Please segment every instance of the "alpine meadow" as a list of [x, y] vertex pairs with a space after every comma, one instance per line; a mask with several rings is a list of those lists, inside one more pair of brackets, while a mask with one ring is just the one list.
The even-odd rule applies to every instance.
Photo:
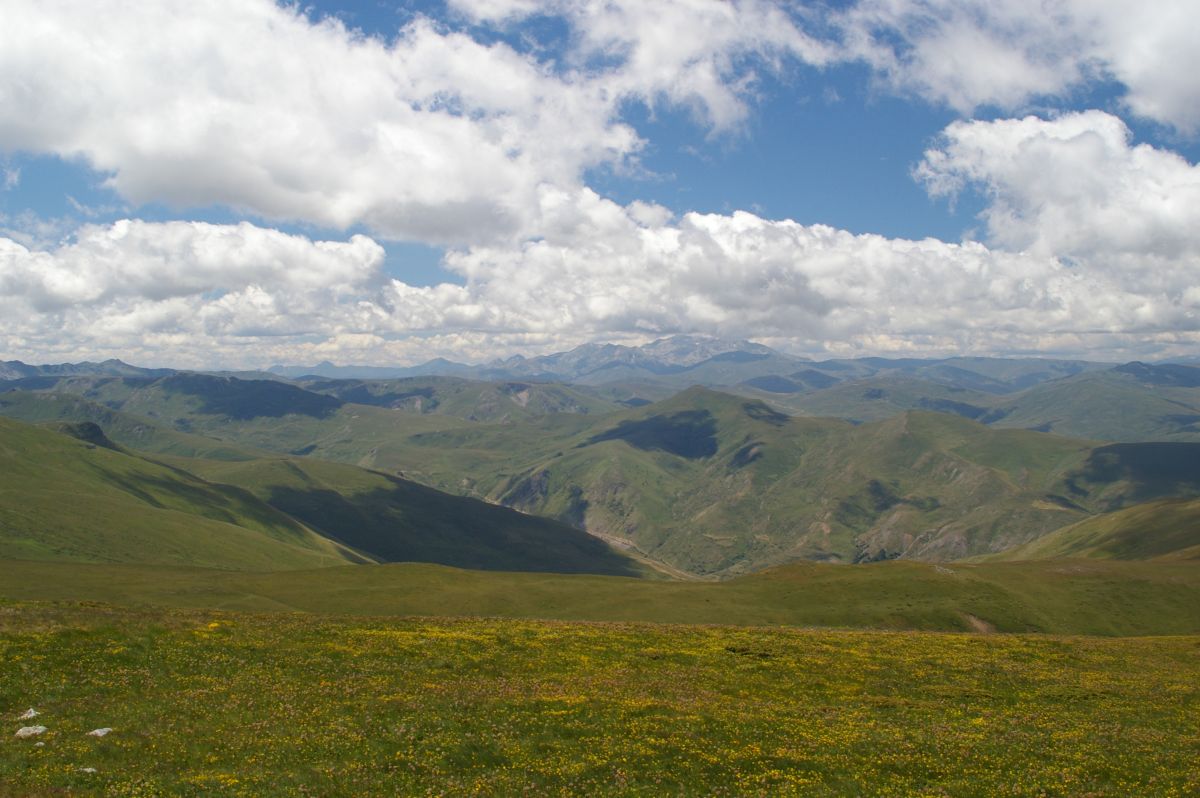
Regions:
[[1200, 61], [1190, 0], [1133, 5], [1112, 0], [465, 0], [144, 2], [5, 0], [0, 36], [0, 718], [0, 796], [910, 796], [1048, 798], [1200, 795]]

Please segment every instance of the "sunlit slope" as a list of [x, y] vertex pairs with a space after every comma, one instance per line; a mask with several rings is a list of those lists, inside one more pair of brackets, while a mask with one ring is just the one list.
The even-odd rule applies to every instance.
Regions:
[[506, 423], [524, 421], [558, 413], [601, 414], [623, 409], [617, 402], [566, 385], [508, 380], [482, 381], [448, 377], [416, 377], [390, 380], [302, 379], [299, 383], [307, 390], [336, 397], [346, 402], [394, 409], [412, 413], [447, 415], [471, 421]]
[[632, 575], [643, 573], [641, 567], [600, 540], [568, 525], [465, 497], [447, 494], [414, 482], [349, 465], [311, 459], [289, 458], [240, 461], [177, 460], [178, 465], [213, 481], [240, 486], [277, 509], [334, 538], [387, 562], [407, 561], [440, 563], [459, 567], [495, 570], [575, 572]]
[[944, 561], [993, 553], [1026, 543], [1090, 516], [1158, 498], [1200, 496], [1200, 444], [1179, 442], [1105, 444], [1018, 429], [996, 429], [953, 414], [911, 411], [860, 426], [838, 419], [790, 417], [750, 398], [693, 388], [658, 403], [611, 414], [553, 413], [519, 423], [484, 424], [446, 415], [422, 414], [351, 403], [272, 381], [247, 387], [215, 378], [181, 381], [170, 377], [132, 386], [129, 380], [72, 384], [98, 399], [131, 408], [200, 440], [171, 443], [190, 455], [220, 436], [233, 449], [255, 449], [359, 465], [451, 493], [478, 498], [576, 526], [679, 573], [722, 578], [804, 558], [849, 562], [901, 557]]
[[1086, 374], [1041, 385], [1007, 402], [998, 404], [994, 410], [995, 426], [1032, 428], [1064, 434], [1116, 441], [1200, 441], [1200, 387], [1150, 382], [1153, 377], [1114, 369]]
[[[782, 390], [787, 385], [774, 385], [765, 382], [738, 386], [739, 391], [763, 400], [790, 413], [801, 415], [842, 418], [862, 422], [877, 421], [893, 417], [909, 410], [927, 410], [957, 414], [976, 420], [986, 419], [993, 406], [1005, 398], [984, 392], [949, 385], [906, 375], [890, 375], [843, 381], [819, 390], [809, 390], [787, 393]], [[764, 391], [763, 386], [776, 389]]]
[[[329, 536], [388, 561], [411, 560], [443, 563], [463, 567], [547, 570], [604, 573], [641, 573], [641, 568], [599, 540], [564, 524], [446, 493], [396, 477], [311, 458], [279, 459], [262, 450], [244, 445], [247, 440], [286, 450], [294, 445], [307, 454], [321, 447], [324, 455], [370, 464], [378, 447], [391, 435], [412, 430], [404, 424], [405, 414], [368, 406], [344, 405], [322, 418], [301, 412], [228, 420], [223, 425], [206, 415], [189, 416], [197, 425], [210, 422], [233, 441], [159, 427], [145, 419], [110, 409], [76, 394], [15, 391], [0, 395], [0, 411], [39, 420], [77, 418], [109, 423], [113, 439], [215, 482], [223, 482], [255, 491], [260, 499]], [[162, 418], [165, 407], [139, 393], [141, 408]], [[452, 424], [465, 425], [464, 420], [444, 419]], [[279, 405], [264, 412], [278, 412], [287, 406]]]
[[800, 562], [725, 582], [680, 582], [605, 576], [469, 571], [428, 564], [367, 565], [299, 572], [251, 574], [190, 568], [0, 561], [0, 599], [95, 600], [124, 604], [370, 615], [483, 616], [572, 620], [798, 626], [1119, 635], [1200, 634], [1200, 568], [1196, 562], [1132, 562], [1091, 560], [942, 565], [902, 561], [852, 566]]
[[1084, 558], [1138, 560], [1160, 558], [1183, 559], [1200, 559], [1200, 500], [1171, 499], [1149, 502], [1088, 519], [1056, 531], [1040, 539], [990, 557], [995, 560], [1020, 560], [1062, 558]]
[[[145, 451], [167, 452], [163, 437], [169, 432], [194, 434], [201, 438], [218, 438], [236, 447], [283, 453], [309, 454], [319, 449], [331, 459], [371, 465], [376, 442], [393, 436], [466, 426], [471, 422], [449, 416], [402, 413], [386, 408], [346, 403], [336, 397], [314, 393], [294, 385], [272, 380], [249, 380], [194, 374], [179, 374], [157, 379], [80, 377], [51, 381], [22, 381], [7, 384], [11, 390], [0, 394], [0, 414], [32, 420], [79, 417], [95, 413], [97, 406], [122, 412], [124, 418], [139, 419], [165, 431], [158, 439], [132, 444]], [[170, 453], [207, 456], [199, 445], [191, 452], [181, 445]], [[88, 401], [71, 415], [68, 409], [71, 397]], [[39, 408], [36, 399], [47, 397], [49, 406]], [[120, 430], [113, 430], [115, 439], [128, 440]], [[107, 428], [103, 419], [87, 417]], [[59, 415], [49, 416], [56, 403]], [[237, 455], [215, 455], [223, 459]]]
[[[999, 430], [944, 413], [911, 412], [876, 423], [856, 425], [833, 419], [792, 418], [746, 398], [695, 388], [662, 402], [600, 418], [564, 414], [521, 425], [475, 425], [409, 435], [395, 432], [374, 442], [370, 464], [442, 489], [485, 498], [574, 524], [679, 570], [696, 574], [726, 576], [800, 558], [856, 560], [903, 557], [952, 559], [1004, 550], [1089, 516], [1153, 498], [1200, 494], [1200, 449], [1194, 444], [1120, 444], [1107, 446], [1023, 430]], [[1155, 446], [1176, 447], [1165, 472], [1147, 465], [1162, 458]], [[320, 445], [313, 455], [338, 458], [335, 448]]]
[[914, 409], [952, 413], [1000, 428], [1029, 429], [1105, 441], [1200, 441], [1200, 389], [1188, 373], [1200, 370], [1178, 367], [1186, 372], [1175, 380], [1166, 366], [1138, 368], [1137, 363], [1111, 369], [1097, 370], [1041, 383], [1019, 393], [999, 395], [905, 375], [892, 375], [842, 382], [821, 390], [786, 393], [780, 385], [776, 391], [767, 391], [745, 384], [737, 389], [794, 413], [868, 421], [881, 420]]
[[241, 459], [252, 458], [262, 453], [241, 445], [215, 437], [184, 432], [156, 423], [147, 418], [119, 411], [76, 393], [65, 391], [38, 392], [23, 390], [11, 390], [0, 394], [0, 415], [30, 423], [69, 422], [91, 422], [100, 426], [108, 438], [126, 447], [142, 452], [217, 459]]
[[696, 388], [663, 402], [594, 421], [507, 428], [484, 426], [398, 438], [378, 448], [379, 466], [411, 469], [414, 477], [449, 490], [468, 490], [525, 510], [584, 525], [590, 532], [633, 545], [646, 555], [691, 573], [726, 575], [800, 558], [855, 560], [905, 557], [951, 559], [1008, 549], [1085, 517], [1149, 498], [1200, 493], [1200, 451], [1185, 443], [1168, 475], [1147, 470], [1137, 445], [1100, 448], [1089, 442], [1021, 430], [996, 430], [957, 416], [915, 411], [872, 424], [855, 425], [832, 419], [789, 418], [756, 401]]
[[208, 483], [190, 474], [139, 458], [109, 445], [97, 427], [74, 430], [87, 440], [5, 419], [0, 422], [0, 556], [25, 559], [180, 564], [235, 569], [313, 568], [362, 559], [242, 490]]

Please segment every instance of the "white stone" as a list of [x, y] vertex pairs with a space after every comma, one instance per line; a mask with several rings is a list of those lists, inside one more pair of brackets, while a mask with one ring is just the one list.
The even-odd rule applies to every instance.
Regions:
[[113, 729], [106, 727], [94, 729], [86, 734], [89, 736], [102, 737], [110, 733]]
[[23, 720], [28, 720], [36, 717], [41, 714], [35, 708], [30, 708], [27, 710], [18, 717], [18, 719]]
[[47, 731], [47, 727], [38, 725], [39, 726], [29, 726], [20, 728], [16, 733], [16, 736], [20, 738], [29, 738], [43, 733]]

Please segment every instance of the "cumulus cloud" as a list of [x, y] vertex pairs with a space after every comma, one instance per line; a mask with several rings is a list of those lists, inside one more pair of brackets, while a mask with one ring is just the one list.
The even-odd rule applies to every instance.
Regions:
[[982, 213], [991, 243], [1012, 250], [1026, 250], [1041, 256], [1065, 256], [1086, 261], [1092, 269], [1115, 263], [1122, 269], [1184, 261], [1200, 268], [1200, 168], [1173, 152], [1132, 142], [1130, 131], [1120, 119], [1096, 110], [1046, 120], [1035, 117], [989, 121], [959, 121], [948, 126], [937, 146], [926, 152], [915, 173], [935, 196], [950, 196], [969, 188], [981, 190], [990, 202]]
[[[741, 119], [752, 75], [748, 59], [823, 58], [823, 50], [800, 33], [772, 3], [689, 0], [685, 3], [561, 4], [576, 22], [579, 45], [560, 63], [544, 63], [501, 42], [486, 44], [420, 17], [387, 41], [364, 37], [334, 20], [312, 21], [297, 9], [264, 0], [221, 0], [187, 4], [158, 0], [134, 5], [53, 0], [12, 0], [0, 30], [0, 149], [81, 159], [108, 176], [106, 184], [132, 203], [163, 202], [184, 208], [220, 204], [273, 220], [297, 220], [339, 230], [362, 224], [381, 237], [458, 245], [539, 234], [542, 188], [575, 188], [588, 168], [622, 163], [635, 156], [642, 143], [635, 131], [617, 119], [623, 102], [660, 97], [699, 108], [701, 116], [718, 129]], [[518, 6], [496, 2], [496, 13], [516, 14]]]
[[182, 5], [164, 0], [130, 5], [20, 0], [7, 4], [0, 36], [0, 148], [80, 158], [108, 176], [108, 185], [134, 203], [161, 201], [180, 206], [226, 205], [273, 219], [301, 220], [339, 229], [362, 223], [383, 236], [458, 243], [523, 232], [530, 225], [540, 183], [571, 183], [584, 168], [628, 157], [640, 144], [633, 130], [612, 120], [612, 99], [568, 76], [559, 77], [503, 44], [486, 45], [419, 18], [389, 42], [363, 37], [330, 20], [314, 23], [293, 7], [281, 7], [268, 0], [222, 0]]
[[273, 361], [415, 362], [440, 354], [478, 360], [513, 351], [546, 351], [598, 337], [619, 340], [685, 331], [767, 339], [797, 351], [850, 353], [1043, 351], [1084, 353], [1104, 347], [1163, 350], [1200, 340], [1200, 292], [1194, 288], [1194, 261], [1162, 261], [1155, 281], [1117, 270], [1092, 269], [1030, 252], [1005, 252], [977, 243], [902, 240], [763, 218], [742, 212], [726, 215], [687, 214], [674, 222], [648, 205], [631, 211], [587, 192], [571, 204], [587, 212], [552, 236], [514, 246], [478, 247], [450, 254], [446, 265], [462, 274], [467, 284], [417, 287], [383, 276], [381, 248], [361, 235], [346, 242], [316, 242], [244, 224], [232, 226], [124, 221], [111, 226], [83, 228], [71, 243], [43, 252], [0, 238], [0, 310], [7, 320], [0, 351], [30, 353], [154, 353], [154, 362], [261, 366]]
[[915, 93], [967, 114], [985, 104], [1012, 110], [1039, 98], [1061, 97], [1091, 81], [1111, 79], [1125, 86], [1124, 102], [1133, 113], [1191, 133], [1200, 130], [1200, 52], [1194, 45], [1195, 4], [1189, 0], [1162, 0], [1152, 3], [1122, 0], [860, 0], [838, 19], [848, 57], [860, 58], [873, 66], [891, 88]]
[[751, 62], [778, 71], [786, 60], [822, 66], [837, 58], [837, 46], [809, 35], [783, 6], [769, 0], [675, 0], [671, 2], [645, 2], [641, 0], [550, 0], [534, 3], [524, 0], [450, 0], [450, 6], [477, 22], [509, 24], [537, 15], [556, 15], [568, 21], [573, 39], [564, 56], [573, 67], [583, 70], [596, 63], [611, 63], [600, 81], [613, 96], [634, 97], [652, 105], [661, 100], [675, 105], [692, 107], [699, 118], [717, 130], [726, 130], [740, 123], [748, 113], [746, 92], [757, 79]]

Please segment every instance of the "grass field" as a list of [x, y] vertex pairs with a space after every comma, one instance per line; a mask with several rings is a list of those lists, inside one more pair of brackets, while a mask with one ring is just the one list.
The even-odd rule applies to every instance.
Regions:
[[[484, 620], [382, 620], [200, 611], [126, 610], [80, 605], [0, 604], [0, 712], [8, 723], [0, 741], [0, 795], [591, 795], [723, 795], [1186, 796], [1200, 791], [1200, 637], [1103, 639]], [[48, 730], [33, 739], [14, 737], [17, 727], [36, 722]], [[41, 712], [34, 722], [16, 719], [31, 705]], [[102, 739], [86, 735], [99, 726], [114, 730]]]
[[678, 582], [603, 576], [471, 571], [426, 564], [361, 565], [296, 572], [258, 573], [161, 566], [0, 561], [0, 600], [84, 600], [134, 606], [352, 614], [366, 616], [488, 616], [529, 619], [866, 628], [893, 630], [967, 631], [979, 628], [1001, 631], [1125, 636], [1200, 634], [1200, 569], [1195, 562], [1064, 561], [938, 565], [903, 561], [862, 565], [797, 564], [725, 582]]

